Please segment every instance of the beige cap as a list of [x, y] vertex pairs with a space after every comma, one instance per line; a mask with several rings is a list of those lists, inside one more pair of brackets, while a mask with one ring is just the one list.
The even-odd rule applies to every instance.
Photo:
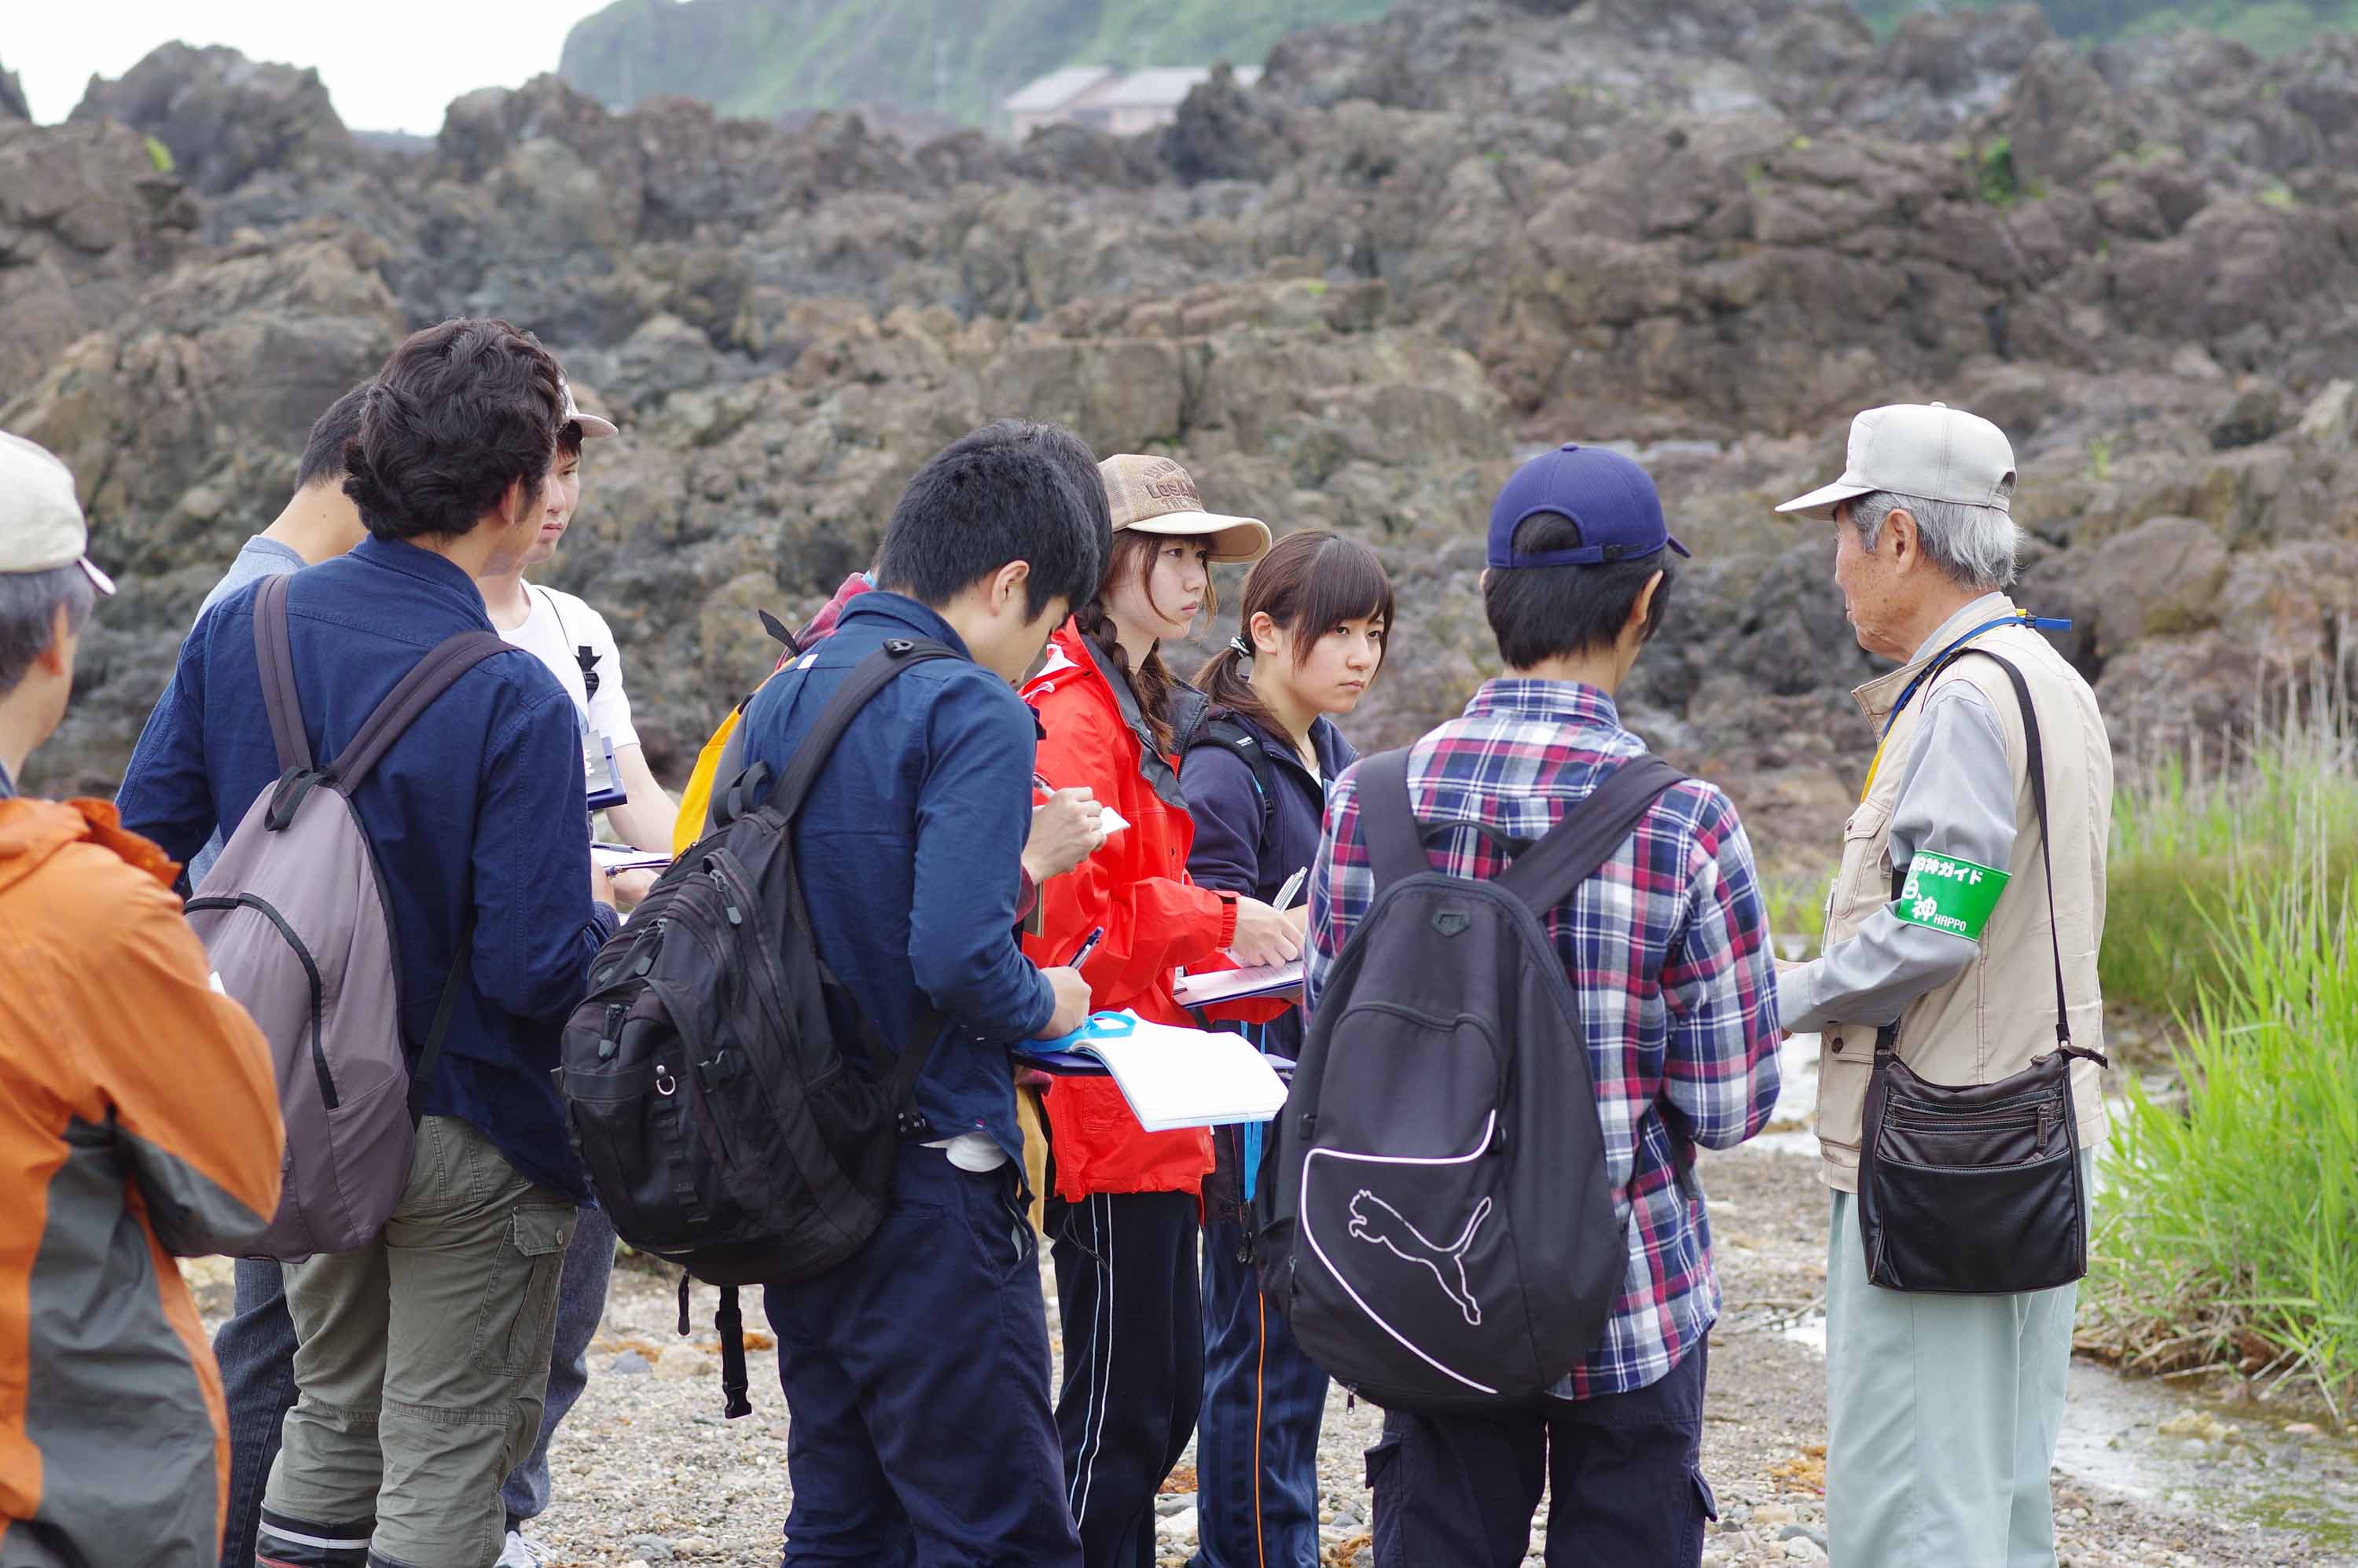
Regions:
[[34, 442], [0, 431], [0, 573], [28, 574], [79, 564], [97, 590], [104, 596], [114, 593], [114, 583], [86, 557], [87, 531], [71, 473], [58, 458]]
[[576, 402], [568, 382], [560, 377], [560, 390], [565, 403], [559, 424], [570, 421], [580, 424], [584, 438], [611, 437], [618, 435], [618, 426], [604, 417], [581, 411]]
[[1108, 494], [1112, 528], [1177, 536], [1200, 536], [1210, 540], [1210, 560], [1221, 563], [1256, 562], [1271, 546], [1271, 531], [1260, 520], [1206, 513], [1194, 481], [1183, 467], [1169, 458], [1121, 453], [1105, 460], [1098, 465]]
[[1778, 506], [1778, 512], [1830, 520], [1840, 503], [1879, 491], [1909, 497], [2007, 510], [2017, 471], [2009, 441], [1994, 424], [1974, 415], [1936, 404], [1887, 406], [1858, 414], [1851, 427], [1845, 469], [1840, 480]]

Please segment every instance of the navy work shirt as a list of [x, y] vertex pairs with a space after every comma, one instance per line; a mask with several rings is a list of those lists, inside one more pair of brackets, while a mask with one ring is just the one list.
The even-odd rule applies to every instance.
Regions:
[[942, 1138], [979, 1130], [1020, 1160], [1009, 1046], [1044, 1029], [1054, 1011], [1053, 989], [1021, 952], [1014, 935], [1022, 849], [1030, 830], [1036, 733], [1031, 711], [1005, 680], [972, 662], [961, 639], [934, 610], [901, 595], [878, 589], [849, 603], [835, 632], [797, 666], [765, 684], [745, 710], [745, 756], [783, 773], [801, 739], [849, 670], [892, 638], [935, 639], [962, 656], [918, 664], [892, 681], [854, 719], [816, 779], [795, 827], [795, 860], [822, 958], [892, 1052], [906, 1046], [924, 996], [950, 1018], [916, 1086], [915, 1106]]
[[[354, 794], [353, 802], [380, 868], [398, 957], [403, 1022], [413, 1050], [427, 1039], [461, 931], [473, 920], [471, 969], [422, 1105], [426, 1113], [456, 1116], [491, 1139], [518, 1173], [578, 1199], [589, 1195], [551, 1079], [563, 1018], [586, 991], [589, 967], [616, 919], [590, 898], [584, 773], [573, 703], [539, 658], [519, 648], [491, 656], [464, 674], [399, 737]], [[299, 705], [314, 758], [330, 760], [346, 746], [375, 707], [431, 647], [459, 632], [494, 631], [474, 581], [448, 559], [405, 543], [367, 538], [348, 554], [290, 577], [287, 616]], [[139, 739], [118, 802], [124, 823], [183, 861], [202, 847], [217, 822], [231, 832], [280, 773], [255, 662], [253, 621], [257, 585], [248, 585], [205, 612], [182, 645], [176, 673]]]

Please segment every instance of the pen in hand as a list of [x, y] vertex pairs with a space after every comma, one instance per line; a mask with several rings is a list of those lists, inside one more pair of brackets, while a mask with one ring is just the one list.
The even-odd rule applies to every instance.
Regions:
[[1103, 926], [1091, 930], [1065, 967], [1078, 970], [1104, 937], [1105, 932]]

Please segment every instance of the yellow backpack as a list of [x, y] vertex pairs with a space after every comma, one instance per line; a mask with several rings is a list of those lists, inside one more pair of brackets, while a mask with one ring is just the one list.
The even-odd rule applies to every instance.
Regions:
[[[702, 748], [678, 803], [673, 843], [674, 858], [683, 854], [708, 832], [711, 798], [717, 780], [732, 780], [742, 771], [741, 727], [743, 714], [754, 693], [750, 693], [730, 710]], [[774, 618], [763, 611], [762, 621], [788, 651], [763, 683], [798, 662], [802, 650]]]

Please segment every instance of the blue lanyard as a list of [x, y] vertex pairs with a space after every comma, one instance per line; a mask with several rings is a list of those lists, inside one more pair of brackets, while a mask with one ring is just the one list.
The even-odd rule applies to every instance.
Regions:
[[2069, 631], [2073, 624], [2070, 620], [2033, 617], [2025, 611], [1993, 620], [1974, 628], [1955, 640], [1932, 659], [1904, 688], [1887, 719], [1883, 738], [1887, 738], [1893, 725], [1919, 690], [1965, 643], [1992, 630], [2011, 625], [2020, 625], [2041, 631]]

